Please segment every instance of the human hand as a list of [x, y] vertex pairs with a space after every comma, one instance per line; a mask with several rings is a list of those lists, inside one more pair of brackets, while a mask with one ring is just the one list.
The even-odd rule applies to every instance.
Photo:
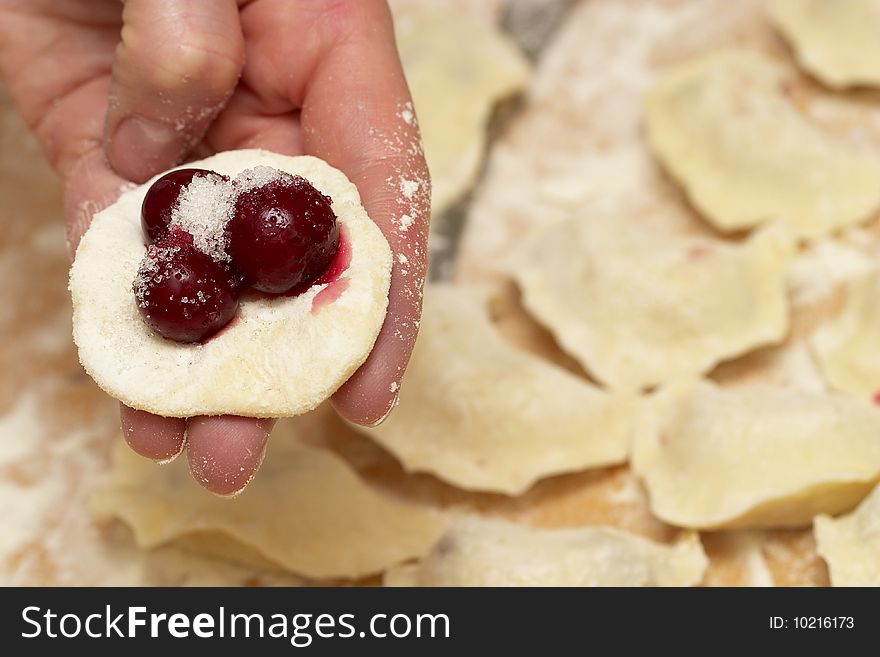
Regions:
[[[322, 158], [347, 174], [361, 192], [364, 207], [386, 236], [395, 257], [386, 321], [368, 360], [331, 399], [341, 415], [358, 424], [377, 424], [392, 408], [417, 332], [427, 255], [430, 185], [408, 91], [394, 43], [390, 12], [383, 0], [216, 0], [209, 2], [119, 0], [0, 0], [0, 67], [16, 104], [64, 184], [68, 242], [72, 254], [94, 213], [113, 202], [128, 180], [140, 182], [184, 160], [232, 149], [258, 147], [290, 155], [308, 153]], [[250, 481], [261, 462], [272, 421], [235, 417], [164, 418], [121, 406], [122, 427], [128, 443], [138, 454], [164, 461], [186, 450], [191, 472], [202, 485], [218, 494], [236, 494]]]

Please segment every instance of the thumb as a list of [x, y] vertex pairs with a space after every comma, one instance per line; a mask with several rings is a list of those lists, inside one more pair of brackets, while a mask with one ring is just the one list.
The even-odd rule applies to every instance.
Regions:
[[199, 140], [234, 90], [244, 64], [244, 45], [236, 0], [214, 0], [202, 4], [183, 0], [127, 0], [124, 6], [121, 39], [115, 53], [105, 128], [105, 149], [111, 165], [121, 176], [140, 183], [159, 171], [178, 164]]

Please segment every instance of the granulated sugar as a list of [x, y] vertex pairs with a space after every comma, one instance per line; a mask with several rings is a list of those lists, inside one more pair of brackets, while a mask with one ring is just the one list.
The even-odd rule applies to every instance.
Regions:
[[194, 246], [217, 262], [229, 262], [230, 256], [226, 253], [228, 238], [226, 232], [226, 227], [233, 214], [237, 189], [231, 182], [218, 175], [210, 174], [203, 176], [197, 176], [182, 191], [172, 214], [172, 225], [177, 225], [193, 236]]
[[254, 189], [268, 184], [282, 178], [293, 178], [289, 174], [265, 165], [260, 165], [241, 172], [235, 179], [233, 184], [236, 196]]
[[158, 284], [164, 280], [160, 271], [160, 263], [167, 263], [180, 251], [180, 247], [176, 246], [164, 247], [158, 247], [151, 245], [148, 249], [146, 257], [142, 260], [132, 287], [139, 306], [146, 309], [148, 302], [147, 298], [150, 293], [150, 283]]

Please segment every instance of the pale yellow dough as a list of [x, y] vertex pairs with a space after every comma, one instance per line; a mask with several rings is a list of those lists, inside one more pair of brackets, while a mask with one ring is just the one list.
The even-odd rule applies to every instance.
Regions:
[[398, 457], [408, 470], [429, 472], [463, 489], [519, 494], [544, 476], [622, 462], [626, 459], [633, 423], [634, 399], [607, 393], [584, 380], [508, 344], [494, 329], [489, 319], [487, 292], [470, 287], [438, 284], [427, 287], [419, 337], [401, 387], [400, 404], [383, 424], [363, 431]]
[[443, 531], [443, 523], [433, 514], [381, 496], [362, 482], [346, 463], [329, 451], [305, 445], [298, 439], [290, 421], [281, 421], [271, 437], [267, 456], [258, 476], [236, 499], [222, 499], [204, 490], [191, 476], [184, 458], [163, 467], [136, 455], [120, 442], [110, 473], [93, 497], [93, 506], [97, 513], [121, 517], [133, 530], [140, 547], [152, 547], [205, 532], [215, 532], [262, 555], [270, 562], [298, 575], [315, 578], [344, 577], [355, 578], [378, 573], [392, 565], [425, 555]]
[[826, 380], [835, 389], [872, 400], [880, 391], [880, 272], [875, 271], [851, 280], [847, 285], [844, 307], [838, 315], [817, 329], [812, 338], [812, 345]]
[[814, 531], [818, 552], [829, 565], [832, 586], [880, 586], [880, 485], [852, 513], [836, 519], [823, 514], [814, 519]]
[[149, 330], [139, 314], [131, 287], [145, 252], [140, 222], [140, 205], [152, 181], [124, 193], [115, 204], [97, 214], [79, 246], [69, 277], [73, 306], [73, 333], [82, 365], [103, 390], [129, 406], [168, 417], [229, 414], [256, 417], [284, 417], [308, 412], [330, 396], [366, 359], [384, 320], [391, 273], [391, 252], [381, 232], [363, 210], [357, 189], [341, 172], [312, 156], [290, 157], [259, 150], [241, 150], [221, 153], [190, 165], [232, 176], [261, 164], [302, 176], [331, 198], [341, 230], [351, 245], [351, 263], [343, 275], [348, 286], [337, 299], [312, 312], [313, 301], [324, 287], [317, 284], [297, 297], [245, 301], [234, 324], [201, 346], [170, 341]]
[[488, 123], [494, 104], [524, 88], [530, 79], [530, 66], [511, 40], [491, 24], [479, 22], [462, 12], [439, 7], [417, 6], [398, 13], [395, 23], [398, 46], [419, 121], [432, 182], [432, 214], [439, 216], [466, 193], [475, 181], [480, 168], [486, 143]]
[[708, 372], [715, 364], [761, 346], [781, 342], [789, 326], [784, 274], [793, 252], [791, 241], [782, 229], [766, 228], [740, 246], [713, 239], [674, 236], [664, 231], [651, 231], [622, 219], [576, 216], [539, 234], [510, 264], [511, 272], [523, 290], [525, 306], [556, 335], [562, 347], [602, 382], [615, 388], [636, 389], [658, 384], [677, 376]]
[[426, 558], [419, 564], [394, 568], [385, 575], [386, 586], [692, 586], [700, 583], [708, 563], [697, 534], [689, 534], [674, 545], [668, 546], [609, 527], [590, 527], [550, 530], [536, 529], [500, 521], [473, 518], [461, 520], [452, 526]]
[[719, 52], [689, 62], [669, 72], [647, 96], [646, 113], [648, 139], [652, 150], [683, 187], [698, 210], [714, 225], [723, 231], [734, 231], [777, 220], [785, 221], [800, 238], [813, 239], [868, 219], [880, 204], [880, 160], [831, 137], [809, 122], [786, 96], [787, 69], [757, 52], [732, 50]]
[[724, 389], [705, 381], [683, 380], [662, 388], [651, 400], [633, 446], [632, 466], [647, 488], [653, 514], [672, 525], [698, 529], [746, 527], [794, 527], [808, 525], [817, 513], [839, 513], [853, 508], [880, 478], [880, 410], [874, 405], [844, 396], [776, 388], [762, 384]]
[[771, 0], [770, 14], [779, 29], [792, 44], [802, 65], [829, 86], [837, 88], [859, 85], [880, 86], [880, 0]]

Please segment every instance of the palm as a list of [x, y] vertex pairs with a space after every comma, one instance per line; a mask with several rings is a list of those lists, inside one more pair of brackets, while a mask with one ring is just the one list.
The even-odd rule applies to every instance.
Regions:
[[[429, 185], [416, 127], [401, 121], [401, 110], [409, 96], [397, 56], [387, 6], [380, 0], [238, 0], [196, 4], [173, 0], [127, 0], [124, 17], [119, 0], [0, 0], [0, 62], [16, 103], [63, 180], [68, 232], [73, 249], [95, 211], [115, 200], [126, 179], [141, 182], [181, 160], [237, 148], [260, 147], [286, 154], [312, 153], [344, 171], [357, 184], [368, 212], [385, 234], [398, 262], [407, 262], [407, 278], [393, 276], [388, 315], [371, 357], [333, 398], [338, 411], [354, 422], [373, 423], [389, 411], [415, 338], [421, 304], [419, 286], [425, 270]], [[228, 493], [241, 487], [257, 468], [270, 424], [242, 418], [195, 418], [188, 422], [152, 416], [122, 407], [128, 440], [137, 451], [156, 459], [175, 452], [189, 436], [188, 457], [195, 476], [213, 491]], [[141, 117], [171, 136], [156, 147], [130, 136], [123, 128]], [[415, 198], [401, 199], [400, 178], [425, 181]], [[403, 202], [415, 222], [406, 232], [397, 228]]]

